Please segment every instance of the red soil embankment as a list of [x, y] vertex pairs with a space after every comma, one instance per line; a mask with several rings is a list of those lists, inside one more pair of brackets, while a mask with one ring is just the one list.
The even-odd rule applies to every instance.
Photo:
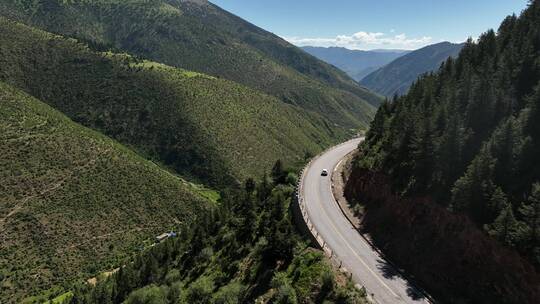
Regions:
[[355, 169], [352, 173], [345, 190], [348, 201], [359, 201], [365, 204], [366, 212], [363, 222], [363, 229], [370, 234], [375, 243], [385, 254], [410, 275], [437, 299], [445, 303], [540, 303], [540, 277], [534, 268], [516, 252], [502, 246], [479, 229], [465, 216], [451, 212], [427, 198], [403, 199], [393, 193], [385, 175], [362, 169]]

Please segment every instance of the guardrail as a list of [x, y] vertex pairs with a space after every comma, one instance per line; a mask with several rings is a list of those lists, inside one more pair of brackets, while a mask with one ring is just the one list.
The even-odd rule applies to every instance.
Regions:
[[[343, 267], [343, 263], [323, 239], [311, 221], [305, 205], [306, 203], [303, 197], [303, 186], [305, 175], [311, 164], [327, 152], [332, 149], [339, 147], [359, 138], [357, 137], [340, 144], [326, 149], [310, 160], [300, 172], [300, 178], [297, 184], [296, 191], [296, 200], [303, 220], [309, 232], [316, 243], [335, 266], [343, 273], [352, 279], [353, 274]], [[414, 284], [414, 280], [392, 263], [372, 242], [372, 241], [359, 231], [361, 236], [374, 250], [378, 252], [380, 256], [393, 266], [403, 277], [412, 282], [415, 287], [425, 298], [429, 303], [436, 303], [435, 301], [426, 291]], [[356, 287], [364, 290], [369, 300], [374, 303], [377, 303], [373, 296], [368, 293], [364, 286], [355, 285]], [[355, 225], [346, 214], [339, 203], [336, 201], [338, 206], [344, 215], [354, 228]], [[335, 168], [329, 168], [329, 172], [331, 179]], [[332, 191], [332, 196], [334, 196], [334, 183], [332, 179], [331, 183]]]
[[[324, 240], [311, 221], [306, 207], [306, 202], [303, 196], [303, 187], [305, 175], [312, 164], [315, 161], [330, 150], [341, 146], [347, 144], [351, 141], [356, 140], [355, 138], [348, 141], [326, 149], [310, 160], [306, 166], [300, 171], [300, 176], [296, 190], [296, 199], [300, 210], [301, 216], [309, 232], [317, 244], [333, 264], [343, 273], [351, 279], [352, 279], [353, 274], [344, 267], [343, 266], [343, 262]], [[364, 286], [355, 285], [358, 288], [364, 290], [368, 298], [372, 302], [377, 303], [367, 292]], [[329, 168], [329, 175], [333, 174], [333, 168]]]

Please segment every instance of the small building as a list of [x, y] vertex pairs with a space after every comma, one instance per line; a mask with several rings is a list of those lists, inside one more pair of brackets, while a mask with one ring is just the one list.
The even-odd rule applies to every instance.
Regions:
[[162, 234], [157, 236], [155, 241], [157, 242], [155, 243], [159, 243], [161, 242], [169, 237], [169, 233], [164, 233]]
[[164, 233], [156, 237], [155, 243], [159, 243], [170, 237], [176, 237], [177, 235], [177, 233], [173, 231], [165, 233]]

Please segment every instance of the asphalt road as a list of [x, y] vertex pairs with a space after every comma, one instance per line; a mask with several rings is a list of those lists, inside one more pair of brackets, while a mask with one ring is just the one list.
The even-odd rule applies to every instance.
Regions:
[[353, 281], [365, 287], [376, 303], [430, 303], [422, 294], [388, 264], [354, 228], [341, 211], [332, 193], [330, 176], [321, 176], [322, 169], [328, 169], [331, 175], [340, 161], [360, 144], [360, 138], [335, 147], [314, 160], [304, 173], [302, 181], [302, 192], [308, 217], [326, 244], [348, 272], [352, 273]]

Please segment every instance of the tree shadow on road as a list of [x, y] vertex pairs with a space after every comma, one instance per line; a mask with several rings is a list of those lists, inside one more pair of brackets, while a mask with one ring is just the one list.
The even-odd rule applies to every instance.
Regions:
[[383, 276], [387, 279], [393, 279], [398, 276], [399, 276], [399, 274], [391, 264], [390, 264], [386, 261], [382, 259], [378, 259], [377, 262], [377, 268], [381, 271]]
[[415, 301], [425, 299], [426, 297], [415, 287], [408, 282], [407, 283], [407, 287], [406, 291], [408, 296]]
[[[403, 278], [399, 271], [396, 270], [396, 268], [385, 260], [381, 259], [377, 259], [377, 268], [381, 271], [383, 276], [387, 279]], [[413, 285], [409, 280], [404, 278], [404, 280], [406, 283], [406, 291], [409, 298], [413, 300], [418, 301], [426, 298], [422, 292], [418, 290], [418, 288]]]

